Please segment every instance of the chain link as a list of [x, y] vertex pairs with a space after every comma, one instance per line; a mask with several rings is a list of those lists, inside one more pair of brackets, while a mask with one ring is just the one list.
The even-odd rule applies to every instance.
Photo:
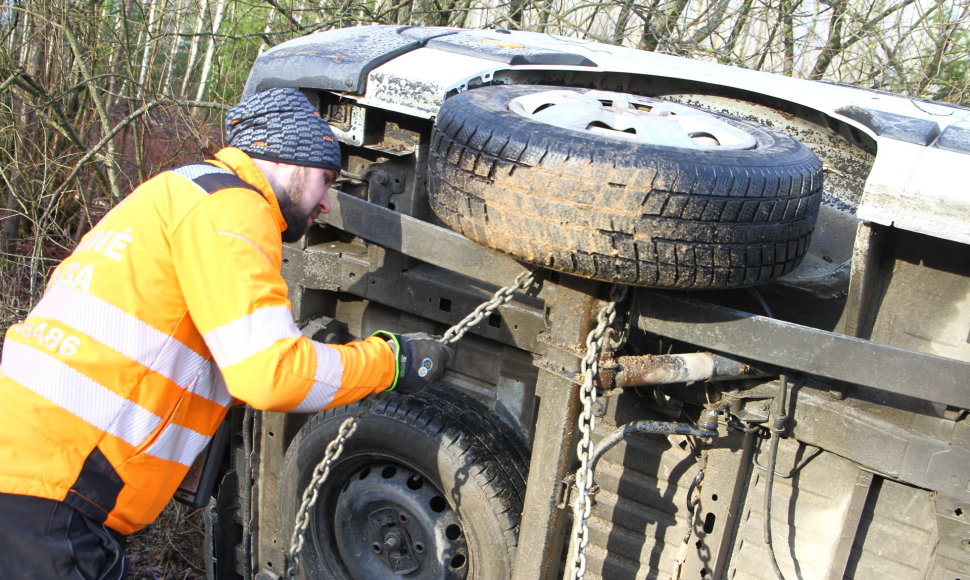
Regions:
[[592, 411], [598, 395], [595, 384], [599, 369], [599, 356], [608, 337], [607, 329], [611, 327], [616, 319], [617, 305], [626, 297], [626, 286], [614, 285], [611, 289], [609, 302], [602, 307], [597, 316], [597, 324], [589, 333], [586, 340], [587, 352], [581, 362], [583, 380], [580, 391], [582, 409], [578, 424], [581, 434], [577, 447], [577, 454], [580, 464], [575, 477], [575, 484], [580, 495], [573, 505], [574, 519], [573, 526], [572, 555], [569, 568], [571, 580], [584, 579], [586, 567], [585, 551], [589, 541], [588, 519], [592, 509], [593, 474], [591, 467], [592, 433], [595, 427], [595, 418]]
[[[368, 396], [363, 399], [356, 414], [344, 420], [338, 428], [338, 435], [327, 447], [323, 457], [315, 468], [311, 479], [304, 492], [301, 505], [298, 510], [287, 556], [288, 566], [285, 575], [288, 579], [296, 579], [299, 567], [299, 557], [305, 543], [306, 532], [310, 522], [310, 513], [318, 498], [320, 489], [328, 477], [332, 466], [340, 456], [346, 442], [355, 431], [359, 420], [372, 410], [374, 396]], [[528, 289], [535, 280], [535, 273], [526, 271], [516, 277], [512, 285], [501, 288], [488, 300], [484, 302], [458, 323], [447, 330], [439, 342], [446, 344], [457, 342], [466, 332], [503, 305], [511, 301], [516, 291]]]
[[509, 302], [517, 291], [528, 289], [533, 283], [535, 279], [534, 272], [526, 271], [518, 275], [512, 284], [499, 290], [488, 300], [482, 303], [461, 321], [446, 331], [440, 341], [445, 344], [456, 342], [471, 328], [490, 315], [501, 306]]

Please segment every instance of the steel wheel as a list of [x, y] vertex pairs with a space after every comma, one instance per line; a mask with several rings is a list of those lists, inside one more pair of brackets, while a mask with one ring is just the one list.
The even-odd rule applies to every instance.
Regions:
[[[525, 481], [526, 454], [517, 438], [489, 412], [465, 397], [436, 388], [416, 396], [391, 395], [376, 401], [371, 413], [362, 418], [319, 494], [300, 560], [305, 577], [370, 580], [395, 580], [402, 577], [426, 580], [510, 578]], [[296, 508], [314, 468], [342, 422], [356, 405], [317, 414], [301, 429], [287, 451], [281, 482], [282, 530], [292, 529]]]
[[628, 142], [692, 149], [711, 149], [740, 150], [753, 149], [758, 143], [753, 135], [702, 110], [658, 99], [621, 93], [602, 91], [547, 90], [514, 98], [508, 104], [509, 110], [534, 121], [576, 131], [587, 132]]
[[[379, 578], [395, 575], [406, 575], [410, 578], [439, 578], [456, 579], [465, 578], [468, 568], [468, 552], [460, 520], [438, 489], [427, 481], [426, 477], [404, 466], [386, 462], [377, 462], [354, 473], [338, 497], [332, 523], [335, 529], [335, 542], [349, 573], [355, 578]], [[319, 525], [330, 526], [331, 522], [324, 518], [316, 520]], [[363, 521], [370, 525], [359, 526]]]

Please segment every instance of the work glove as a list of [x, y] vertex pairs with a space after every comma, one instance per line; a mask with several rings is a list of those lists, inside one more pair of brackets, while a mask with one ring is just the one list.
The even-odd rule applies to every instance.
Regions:
[[420, 392], [443, 375], [445, 366], [451, 361], [453, 354], [452, 349], [425, 333], [395, 334], [385, 331], [378, 331], [373, 334], [385, 339], [390, 343], [395, 353], [396, 367], [395, 379], [389, 389], [404, 394], [414, 394]]

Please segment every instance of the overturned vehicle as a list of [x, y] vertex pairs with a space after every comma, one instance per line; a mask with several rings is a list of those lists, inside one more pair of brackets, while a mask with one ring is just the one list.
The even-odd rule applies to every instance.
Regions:
[[[322, 216], [300, 243], [284, 248], [284, 269], [296, 318], [307, 335], [322, 341], [345, 341], [381, 330], [442, 334], [456, 323], [463, 332], [442, 383], [413, 398], [390, 394], [365, 403], [309, 416], [233, 411], [221, 473], [207, 510], [210, 574], [222, 578], [280, 578], [286, 570], [294, 521], [315, 468], [346, 417], [358, 417], [308, 514], [299, 563], [306, 578], [655, 578], [967, 578], [970, 568], [970, 209], [965, 172], [970, 163], [970, 109], [541, 34], [378, 25], [317, 33], [270, 48], [253, 65], [246, 93], [282, 86], [302, 89], [335, 129], [345, 156], [331, 214]], [[483, 301], [490, 307], [470, 321], [460, 322]]]

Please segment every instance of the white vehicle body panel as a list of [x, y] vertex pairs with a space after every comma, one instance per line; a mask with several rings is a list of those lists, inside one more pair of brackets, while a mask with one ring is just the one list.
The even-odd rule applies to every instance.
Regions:
[[970, 168], [966, 154], [930, 148], [888, 139], [881, 138], [877, 140], [879, 148], [875, 163], [869, 177], [857, 215], [861, 219], [970, 245], [970, 188], [966, 185]]

